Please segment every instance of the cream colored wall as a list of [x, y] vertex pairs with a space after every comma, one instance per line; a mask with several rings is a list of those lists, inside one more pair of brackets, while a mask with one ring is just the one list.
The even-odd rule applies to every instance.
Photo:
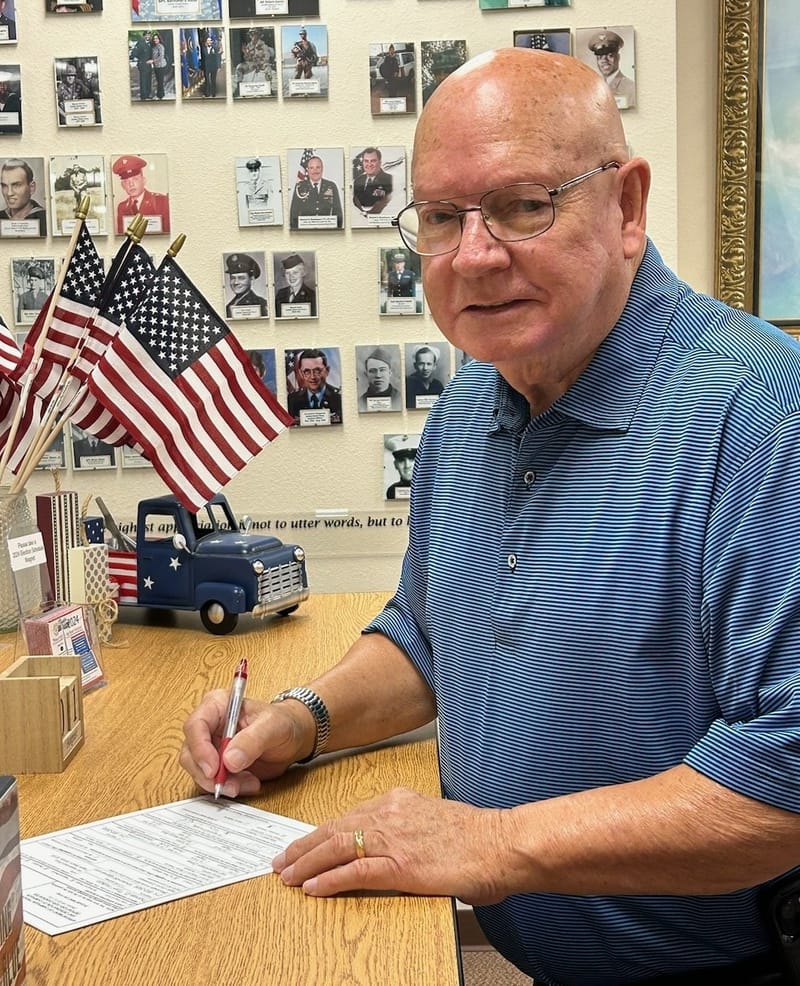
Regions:
[[[390, 588], [398, 571], [406, 507], [382, 500], [381, 456], [383, 432], [418, 432], [424, 423], [424, 412], [357, 415], [353, 349], [358, 344], [434, 340], [438, 333], [430, 318], [378, 317], [377, 248], [394, 245], [391, 231], [358, 230], [317, 236], [275, 228], [238, 229], [233, 180], [233, 158], [254, 153], [279, 153], [286, 187], [286, 149], [310, 145], [345, 148], [368, 143], [411, 146], [415, 117], [371, 118], [366, 72], [369, 43], [466, 37], [470, 54], [510, 43], [515, 29], [635, 25], [639, 106], [623, 115], [632, 149], [652, 161], [654, 181], [649, 217], [650, 230], [667, 262], [704, 287], [710, 285], [705, 206], [714, 204], [695, 187], [697, 166], [703, 187], [713, 180], [706, 133], [713, 93], [707, 75], [717, 62], [707, 3], [679, 0], [677, 5], [656, 0], [574, 0], [573, 7], [481, 12], [474, 0], [321, 0], [321, 18], [329, 30], [331, 94], [327, 101], [254, 100], [131, 105], [125, 37], [130, 27], [127, 0], [105, 0], [106, 10], [100, 15], [45, 16], [43, 0], [19, 0], [21, 42], [2, 50], [3, 60], [22, 64], [25, 132], [21, 138], [1, 137], [2, 157], [81, 153], [168, 153], [173, 228], [188, 233], [180, 263], [209, 299], [224, 311], [220, 259], [222, 251], [316, 249], [322, 314], [318, 321], [231, 323], [245, 347], [276, 348], [279, 362], [283, 349], [313, 345], [341, 347], [346, 417], [342, 427], [291, 430], [256, 459], [226, 488], [236, 509], [259, 518], [310, 518], [320, 509], [346, 510], [361, 523], [334, 541], [329, 531], [282, 531], [282, 537], [306, 543], [316, 590]], [[52, 82], [53, 56], [100, 54], [104, 126], [78, 131], [56, 129]], [[84, 495], [100, 492], [119, 519], [133, 519], [138, 498], [162, 491], [160, 480], [148, 470], [66, 474], [62, 484]], [[0, 241], [4, 270], [12, 256], [58, 254], [66, 241]], [[0, 279], [0, 310], [11, 315], [9, 273]], [[52, 478], [38, 473], [28, 485], [31, 493], [52, 488]], [[98, 240], [100, 252], [110, 259], [120, 240], [112, 236]], [[146, 244], [160, 258], [169, 238], [153, 237]], [[691, 66], [683, 67], [688, 51], [693, 52]], [[701, 78], [701, 92], [689, 85]]]

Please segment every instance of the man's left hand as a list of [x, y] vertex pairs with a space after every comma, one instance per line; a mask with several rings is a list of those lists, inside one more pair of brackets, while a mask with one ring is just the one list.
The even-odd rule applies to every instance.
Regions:
[[449, 895], [471, 904], [487, 904], [500, 900], [510, 892], [501, 885], [502, 867], [490, 865], [496, 847], [498, 863], [503, 851], [504, 818], [511, 812], [494, 809], [481, 809], [462, 803], [425, 796], [400, 787], [355, 808], [339, 819], [328, 821], [308, 835], [294, 842], [273, 860], [273, 868], [288, 886], [301, 886], [309, 896], [326, 896], [358, 890], [388, 890], [423, 895]]

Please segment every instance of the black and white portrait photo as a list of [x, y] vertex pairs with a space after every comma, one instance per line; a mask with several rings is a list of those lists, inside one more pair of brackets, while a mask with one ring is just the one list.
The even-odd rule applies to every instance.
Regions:
[[633, 25], [596, 28], [576, 29], [575, 54], [586, 64], [603, 77], [614, 96], [617, 105], [620, 110], [633, 108], [636, 103], [634, 31]]
[[283, 226], [283, 206], [280, 163], [279, 155], [253, 154], [246, 157], [236, 157], [234, 163], [239, 227], [258, 226]]
[[358, 390], [358, 411], [362, 413], [397, 411], [402, 410], [401, 377], [401, 353], [399, 344], [359, 345], [355, 348], [356, 375]]

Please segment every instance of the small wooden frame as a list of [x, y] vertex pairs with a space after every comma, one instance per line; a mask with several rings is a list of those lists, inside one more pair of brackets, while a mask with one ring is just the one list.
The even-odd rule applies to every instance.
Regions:
[[62, 772], [84, 742], [83, 713], [80, 658], [73, 655], [58, 656], [23, 656], [0, 675], [0, 773], [18, 774]]

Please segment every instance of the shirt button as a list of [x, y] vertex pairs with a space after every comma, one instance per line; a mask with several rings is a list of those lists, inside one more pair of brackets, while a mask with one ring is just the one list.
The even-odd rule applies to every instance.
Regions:
[[517, 556], [514, 554], [509, 554], [507, 558], [507, 564], [509, 569], [513, 572], [517, 565]]
[[532, 470], [527, 470], [523, 476], [523, 480], [526, 486], [526, 487], [530, 487], [535, 481], [536, 477], [536, 473]]

